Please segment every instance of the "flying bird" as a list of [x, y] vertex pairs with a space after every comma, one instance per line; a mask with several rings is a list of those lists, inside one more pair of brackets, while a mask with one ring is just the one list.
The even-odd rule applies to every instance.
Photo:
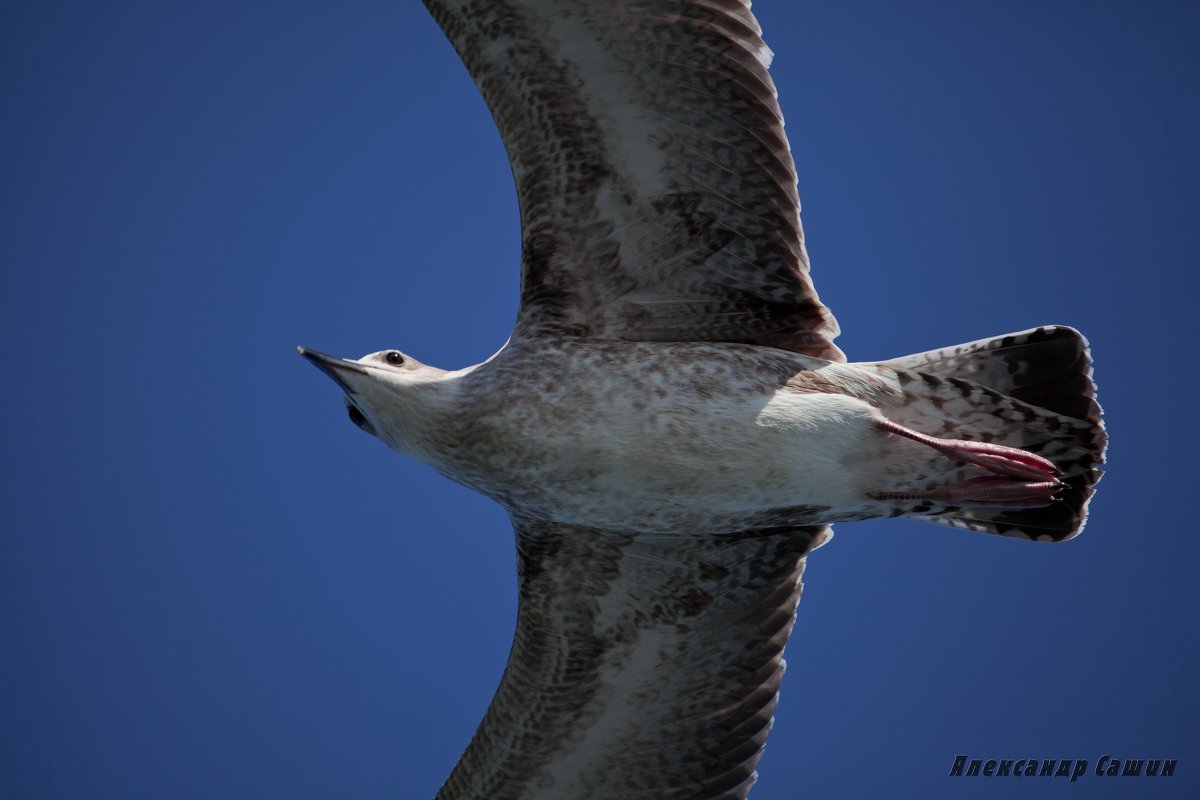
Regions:
[[1082, 529], [1106, 444], [1086, 340], [1070, 327], [1048, 326], [886, 361], [849, 362], [834, 342], [839, 326], [810, 283], [793, 163], [759, 25], [744, 0], [424, 0], [488, 103], [510, 159], [519, 199], [522, 234], [520, 310], [509, 342], [485, 363], [447, 372], [391, 348], [350, 361], [300, 347], [300, 352], [341, 386], [351, 421], [392, 448], [499, 502], [511, 515], [518, 555], [519, 614], [511, 655], [492, 705], [437, 798], [745, 799], [775, 711], [807, 553], [828, 539], [831, 523], [897, 516], [1036, 541], [1068, 540]]

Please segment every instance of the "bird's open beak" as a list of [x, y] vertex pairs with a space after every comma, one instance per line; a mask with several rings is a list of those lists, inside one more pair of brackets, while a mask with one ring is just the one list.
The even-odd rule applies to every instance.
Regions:
[[338, 383], [341, 388], [349, 394], [354, 394], [354, 391], [346, 379], [346, 374], [367, 374], [366, 368], [356, 362], [344, 359], [314, 350], [298, 346], [297, 351], [319, 369]]

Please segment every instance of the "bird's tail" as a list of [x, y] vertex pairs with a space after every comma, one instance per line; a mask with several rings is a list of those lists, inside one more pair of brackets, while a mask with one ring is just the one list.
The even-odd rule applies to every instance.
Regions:
[[896, 370], [905, 392], [905, 407], [888, 415], [920, 431], [935, 419], [952, 427], [954, 438], [983, 441], [1020, 448], [1050, 460], [1061, 471], [1064, 487], [1053, 504], [1033, 508], [933, 507], [915, 517], [960, 528], [1047, 541], [1067, 540], [1081, 531], [1086, 520], [1088, 503], [1100, 476], [1107, 440], [1092, 378], [1092, 366], [1087, 341], [1077, 330], [1062, 326], [1048, 326], [881, 362]]

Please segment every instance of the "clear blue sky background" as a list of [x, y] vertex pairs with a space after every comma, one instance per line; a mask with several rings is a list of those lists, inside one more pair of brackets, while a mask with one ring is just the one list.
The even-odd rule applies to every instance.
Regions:
[[[512, 535], [502, 510], [353, 429], [335, 387], [293, 352], [298, 343], [350, 356], [394, 346], [449, 369], [482, 360], [504, 343], [516, 310], [519, 244], [514, 191], [499, 138], [464, 69], [418, 2], [11, 3], [0, 6], [0, 336], [4, 349], [0, 571], [0, 796], [7, 798], [430, 798], [468, 740], [501, 674], [515, 617]], [[847, 525], [811, 559], [782, 700], [755, 800], [807, 797], [1200, 797], [1200, 647], [1197, 640], [1196, 267], [1200, 244], [1200, 6], [1187, 2], [957, 2], [817, 4], [762, 0], [757, 9], [777, 58], [774, 70], [796, 158], [816, 283], [846, 330], [839, 342], [854, 359], [883, 358], [1057, 321], [1089, 335], [1112, 439], [1110, 464], [1085, 535], [1063, 546], [1040, 545], [897, 521]], [[948, 779], [956, 753], [988, 758], [1178, 757], [1178, 776], [1158, 781], [1106, 778]]]

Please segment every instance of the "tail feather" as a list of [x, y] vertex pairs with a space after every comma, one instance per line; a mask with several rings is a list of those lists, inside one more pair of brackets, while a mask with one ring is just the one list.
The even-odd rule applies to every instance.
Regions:
[[1107, 439], [1092, 377], [1092, 365], [1086, 339], [1071, 327], [1044, 327], [882, 362], [895, 371], [905, 395], [905, 405], [889, 415], [919, 430], [928, 430], [935, 421], [945, 426], [940, 434], [969, 440], [988, 441], [1028, 450], [1051, 460], [1062, 473], [1064, 487], [1055, 503], [1037, 508], [965, 507], [930, 505], [913, 510], [912, 517], [955, 527], [1046, 541], [1061, 541], [1079, 534], [1086, 521], [1088, 504], [1101, 473]]
[[1025, 331], [893, 359], [882, 363], [898, 368], [974, 382], [1030, 405], [1075, 419], [1101, 424], [1101, 410], [1095, 398], [1095, 387], [1092, 381], [1092, 363], [1087, 340], [1075, 329], [1065, 326], [1045, 326]]

